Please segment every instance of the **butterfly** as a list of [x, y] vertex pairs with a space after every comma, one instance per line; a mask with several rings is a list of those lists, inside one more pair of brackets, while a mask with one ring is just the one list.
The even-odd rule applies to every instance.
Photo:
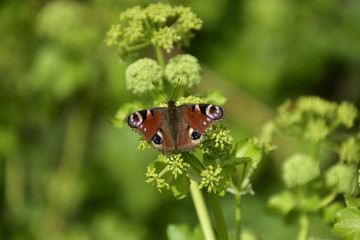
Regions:
[[153, 147], [160, 150], [164, 155], [169, 154], [176, 150], [189, 152], [194, 150], [194, 148], [200, 144], [202, 136], [211, 125], [223, 119], [225, 114], [225, 108], [211, 104], [187, 104], [176, 106], [174, 101], [170, 100], [167, 108], [161, 107], [157, 107], [138, 111], [131, 114], [126, 118], [126, 121], [130, 127], [140, 133], [147, 141], [151, 141]]

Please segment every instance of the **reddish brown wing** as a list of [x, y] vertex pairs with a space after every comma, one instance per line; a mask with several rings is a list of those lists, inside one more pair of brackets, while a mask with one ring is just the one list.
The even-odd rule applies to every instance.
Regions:
[[224, 108], [215, 105], [209, 104], [185, 104], [187, 105], [182, 105], [178, 107], [178, 111], [182, 118], [184, 122], [192, 128], [198, 131], [199, 133], [204, 134], [209, 127], [216, 122], [220, 121], [224, 118], [225, 112]]
[[201, 135], [205, 133], [208, 128], [217, 121], [221, 121], [224, 117], [225, 111], [222, 107], [209, 104], [185, 104], [187, 105], [182, 105], [177, 108], [178, 119], [180, 119], [178, 128], [177, 150], [184, 151], [192, 151], [196, 146], [200, 144], [201, 139]]
[[126, 120], [129, 126], [144, 136], [145, 140], [150, 140], [153, 147], [160, 150], [164, 154], [169, 154], [175, 150], [175, 143], [173, 139], [169, 130], [168, 116], [168, 112], [167, 108], [152, 108], [150, 109], [142, 110], [129, 115]]
[[166, 108], [154, 108], [150, 109], [147, 109], [136, 112], [131, 114], [126, 118], [126, 122], [127, 122], [129, 126], [144, 136], [145, 139], [148, 140], [152, 139], [155, 134], [156, 136], [156, 134], [163, 124], [166, 111]]

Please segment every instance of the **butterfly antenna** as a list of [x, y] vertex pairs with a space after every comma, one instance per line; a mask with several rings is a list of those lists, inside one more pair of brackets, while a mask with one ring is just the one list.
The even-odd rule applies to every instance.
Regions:
[[178, 79], [178, 80], [173, 93], [171, 99], [174, 100], [175, 94], [177, 90], [179, 85], [180, 79]]
[[165, 95], [157, 86], [153, 81], [152, 83], [159, 92], [166, 100], [167, 101], [169, 101], [167, 97]]

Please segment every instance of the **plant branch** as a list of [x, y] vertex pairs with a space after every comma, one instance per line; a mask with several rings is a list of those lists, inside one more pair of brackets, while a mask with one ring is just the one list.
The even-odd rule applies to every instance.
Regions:
[[151, 43], [150, 41], [146, 41], [148, 42], [144, 42], [136, 45], [128, 46], [127, 45], [126, 49], [128, 52], [133, 52], [138, 51], [152, 44]]
[[213, 211], [216, 224], [220, 240], [227, 240], [229, 239], [226, 224], [224, 218], [219, 200], [217, 195], [213, 193], [210, 193], [209, 196], [210, 203]]
[[241, 238], [241, 233], [242, 229], [241, 222], [241, 214], [242, 200], [242, 196], [243, 195], [239, 194], [235, 196], [236, 205], [235, 214], [236, 227], [235, 228], [235, 240], [240, 240]]
[[309, 225], [309, 219], [306, 213], [301, 213], [301, 215], [299, 217], [300, 228], [297, 240], [306, 240], [308, 239]]
[[163, 53], [161, 48], [157, 46], [154, 46], [155, 50], [155, 51], [159, 65], [161, 66], [164, 71], [165, 68], [165, 61]]
[[212, 228], [211, 222], [206, 206], [204, 199], [198, 185], [195, 181], [191, 180], [190, 188], [192, 196], [192, 197], [195, 207], [199, 220], [202, 229], [206, 240], [216, 240], [215, 235]]

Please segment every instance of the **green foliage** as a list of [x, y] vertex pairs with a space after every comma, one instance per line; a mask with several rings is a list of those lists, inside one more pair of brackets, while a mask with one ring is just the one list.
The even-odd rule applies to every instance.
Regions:
[[[76, 1], [72, 0], [36, 1], [20, 1], [4, 0], [0, 5], [0, 31], [2, 38], [0, 46], [0, 203], [0, 239], [166, 239], [165, 229], [169, 221], [186, 222], [188, 227], [177, 227], [177, 234], [187, 239], [204, 239], [202, 228], [196, 226], [189, 188], [195, 181], [197, 192], [204, 176], [204, 183], [213, 182], [202, 188], [205, 197], [227, 194], [221, 200], [228, 226], [235, 226], [228, 230], [217, 223], [209, 227], [219, 233], [229, 231], [233, 239], [293, 239], [297, 228], [290, 226], [299, 215], [303, 216], [300, 229], [306, 229], [306, 215], [310, 226], [307, 239], [332, 239], [329, 229], [335, 221], [334, 233], [341, 239], [354, 239], [358, 230], [358, 198], [346, 198], [346, 209], [342, 200], [345, 192], [356, 195], [359, 181], [359, 141], [358, 124], [359, 78], [358, 61], [360, 54], [359, 41], [360, 1], [271, 1], [266, 2], [249, 0], [241, 1], [187, 1], [194, 11], [182, 6], [171, 6], [165, 2], [151, 5], [144, 1]], [[161, 72], [159, 88], [170, 97], [178, 78], [181, 78], [177, 104], [192, 103], [210, 103], [222, 106], [226, 103], [226, 127], [216, 126], [218, 133], [225, 138], [214, 137], [206, 154], [201, 148], [170, 160], [153, 155], [156, 151], [145, 141], [140, 139], [138, 147], [145, 151], [136, 151], [136, 137], [126, 128], [115, 130], [108, 122], [118, 107], [112, 123], [122, 128], [126, 116], [135, 111], [155, 106], [166, 106], [164, 99], [150, 84], [140, 88], [144, 93], [137, 92], [136, 86], [140, 76], [146, 77], [160, 67]], [[250, 137], [273, 115], [271, 107], [289, 97], [310, 93], [323, 95], [328, 99], [345, 99], [352, 102], [335, 103], [335, 110], [324, 101], [319, 109], [296, 115], [297, 105], [293, 100], [285, 111], [290, 113], [285, 121], [303, 119], [280, 127], [276, 120], [269, 122], [256, 140], [237, 138]], [[291, 188], [279, 184], [283, 161], [295, 153], [310, 156], [320, 165], [320, 176], [304, 185]], [[137, 57], [155, 58], [156, 68], [137, 70], [139, 75], [128, 77], [134, 81], [128, 87], [125, 76], [126, 64], [116, 58], [115, 49], [120, 57], [134, 63]], [[269, 205], [287, 221], [281, 222], [264, 211], [264, 198], [271, 194]], [[202, 22], [194, 13], [206, 20], [201, 32], [188, 50], [194, 57], [176, 48], [188, 46], [194, 32], [202, 27]], [[274, 160], [274, 164], [260, 162], [263, 152], [272, 152], [278, 149], [276, 153], [265, 160]], [[155, 188], [145, 183], [144, 169], [150, 166], [149, 176]], [[188, 88], [194, 86], [199, 93], [211, 87], [214, 91], [183, 97], [193, 93]], [[216, 138], [225, 150], [215, 158]], [[106, 42], [115, 48], [104, 48], [104, 33], [108, 30]], [[337, 212], [351, 210], [351, 214], [337, 214], [342, 218], [335, 218]], [[110, 27], [111, 23], [122, 10], [121, 18]], [[227, 239], [225, 234], [215, 234], [221, 239]], [[169, 165], [173, 167], [161, 173]], [[135, 3], [142, 7], [131, 7]]]
[[[359, 239], [360, 237], [360, 203], [359, 199], [355, 199], [347, 198], [347, 207], [338, 212], [336, 216], [336, 223], [334, 224], [333, 231], [334, 234], [342, 239], [351, 240]], [[349, 205], [349, 202], [353, 202], [351, 203]]]
[[[335, 200], [338, 195], [349, 196], [356, 196], [359, 192], [359, 168], [357, 164], [359, 160], [358, 132], [354, 131], [344, 130], [353, 127], [358, 115], [358, 110], [354, 105], [347, 102], [337, 103], [327, 101], [318, 97], [302, 97], [295, 101], [287, 101], [279, 107], [277, 118], [265, 125], [260, 136], [256, 141], [269, 153], [279, 147], [272, 143], [272, 139], [282, 136], [293, 137], [299, 141], [307, 140], [308, 147], [303, 149], [303, 153], [295, 153], [283, 161], [282, 178], [287, 189], [270, 197], [268, 201], [268, 206], [283, 217], [287, 216], [292, 212], [298, 212], [300, 228], [299, 238], [305, 238], [308, 234], [309, 223], [308, 214], [313, 213], [322, 214], [324, 221], [333, 223], [337, 214], [334, 233], [346, 239], [356, 239], [356, 231], [351, 233], [355, 228], [350, 223], [359, 209], [348, 209], [339, 211], [343, 205]], [[324, 159], [318, 153], [328, 151], [337, 156], [337, 160], [323, 164]]]

